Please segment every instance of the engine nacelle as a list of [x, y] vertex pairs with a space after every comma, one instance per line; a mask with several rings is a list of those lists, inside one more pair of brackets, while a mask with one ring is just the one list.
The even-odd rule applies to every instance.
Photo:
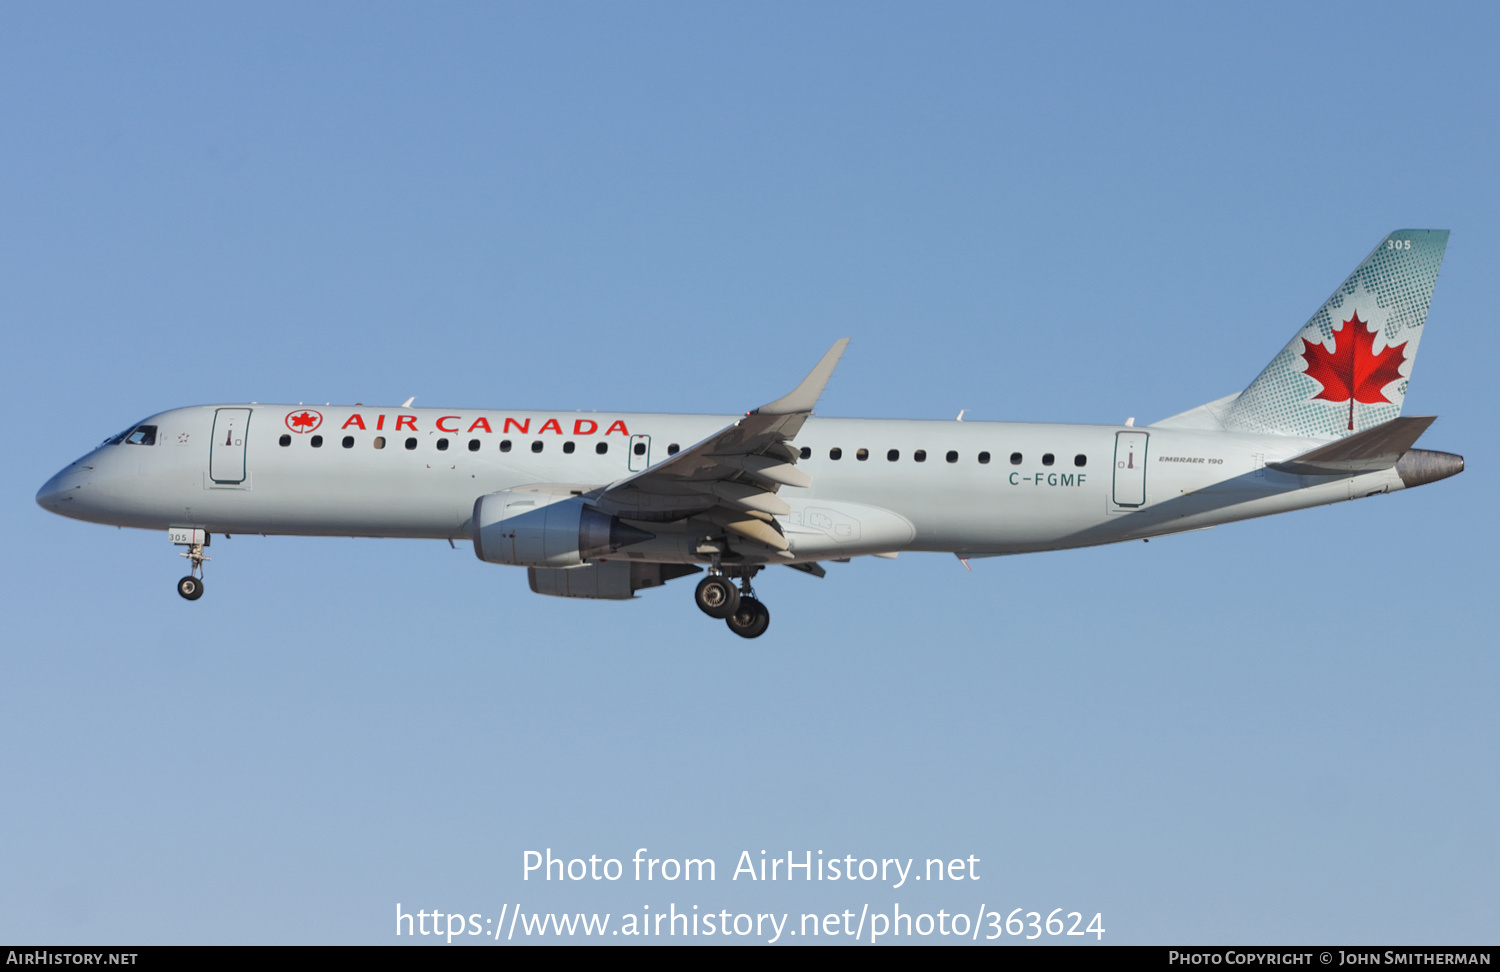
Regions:
[[623, 523], [618, 517], [607, 514], [587, 504], [581, 497], [509, 490], [481, 496], [475, 504], [471, 530], [475, 553], [483, 561], [508, 565], [552, 568], [573, 567], [628, 546], [652, 539], [655, 535]]

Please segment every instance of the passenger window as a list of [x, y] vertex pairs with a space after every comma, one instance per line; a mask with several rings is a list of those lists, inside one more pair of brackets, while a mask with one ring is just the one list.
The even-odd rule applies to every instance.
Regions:
[[278, 440], [281, 447], [288, 447], [291, 442], [291, 436], [288, 434], [282, 434]]
[[446, 451], [449, 447], [449, 440], [443, 438], [438, 440], [436, 444], [438, 451]]
[[478, 438], [469, 440], [468, 449], [471, 452], [478, 452], [481, 447], [481, 442]]
[[950, 450], [946, 454], [945, 458], [948, 463], [956, 463], [959, 458], [959, 452]]
[[323, 437], [320, 435], [313, 435], [310, 439], [310, 444], [312, 448], [321, 448], [323, 444]]
[[646, 453], [646, 444], [643, 442], [636, 442], [633, 447], [633, 451], [636, 456], [644, 456]]
[[1022, 463], [1023, 459], [1022, 453], [1018, 452], [1013, 452], [1010, 456], [1010, 463], [1013, 465], [1019, 465]]
[[991, 459], [991, 455], [988, 451], [983, 451], [978, 454], [978, 462], [981, 464], [988, 464]]
[[869, 453], [867, 449], [862, 448], [857, 450], [856, 455], [857, 460], [862, 462], [868, 460]]
[[603, 455], [607, 453], [609, 446], [607, 442], [602, 441], [596, 444], [596, 454]]
[[1074, 463], [1076, 467], [1085, 467], [1087, 462], [1087, 457], [1082, 454], [1075, 455]]
[[542, 453], [545, 444], [540, 440], [535, 440], [531, 446], [531, 451], [534, 453]]
[[576, 446], [574, 441], [569, 440], [564, 443], [563, 448], [563, 452], [566, 454], [570, 454], [574, 453]]
[[834, 447], [830, 449], [829, 456], [830, 460], [839, 460], [842, 456], [842, 448]]
[[670, 443], [667, 448], [667, 452], [668, 456], [677, 454], [680, 450], [679, 444], [675, 443]]
[[1054, 464], [1055, 458], [1054, 454], [1050, 453], [1045, 453], [1042, 458], [1042, 464], [1045, 466], [1051, 466]]
[[810, 459], [812, 451], [810, 447], [803, 446], [800, 450], [799, 455], [802, 460]]
[[925, 450], [916, 450], [913, 454], [913, 460], [920, 463], [925, 462], [927, 455]]
[[353, 449], [355, 442], [353, 435], [343, 437], [341, 444], [344, 449]]
[[386, 444], [386, 439], [382, 436], [377, 436], [372, 441], [373, 448], [380, 450], [384, 448]]
[[500, 451], [503, 453], [507, 453], [511, 451], [512, 447], [512, 440], [506, 439], [501, 441], [500, 446]]
[[891, 462], [895, 462], [899, 460], [900, 456], [899, 450], [895, 449], [890, 449], [887, 453], [887, 459]]
[[418, 441], [415, 437], [409, 437], [405, 440], [404, 445], [405, 449], [410, 450], [416, 450]]
[[137, 427], [128, 434], [125, 439], [126, 444], [143, 445], [155, 445], [156, 439], [157, 426], [143, 425]]

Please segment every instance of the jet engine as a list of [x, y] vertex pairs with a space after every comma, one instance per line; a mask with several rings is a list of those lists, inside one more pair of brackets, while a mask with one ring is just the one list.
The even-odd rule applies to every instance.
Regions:
[[655, 535], [632, 526], [587, 504], [581, 497], [510, 490], [480, 496], [475, 505], [471, 529], [475, 553], [483, 561], [516, 566], [561, 568], [577, 566], [630, 545], [653, 539]]

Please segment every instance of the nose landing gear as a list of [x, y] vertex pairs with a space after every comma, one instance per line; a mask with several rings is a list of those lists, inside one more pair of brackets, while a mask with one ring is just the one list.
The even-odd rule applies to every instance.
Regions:
[[177, 581], [177, 591], [181, 597], [190, 601], [196, 600], [202, 596], [204, 588], [202, 577], [203, 571], [203, 563], [212, 559], [204, 554], [204, 548], [209, 544], [209, 536], [205, 530], [172, 528], [169, 532], [169, 538], [174, 544], [188, 547], [180, 556], [190, 559], [190, 574]]
[[[738, 568], [716, 568], [700, 582], [695, 593], [695, 600], [700, 609], [710, 617], [724, 620], [731, 631], [743, 638], [758, 638], [769, 626], [769, 610], [752, 594], [751, 578], [760, 567]], [[738, 576], [740, 586], [737, 591], [731, 579]]]

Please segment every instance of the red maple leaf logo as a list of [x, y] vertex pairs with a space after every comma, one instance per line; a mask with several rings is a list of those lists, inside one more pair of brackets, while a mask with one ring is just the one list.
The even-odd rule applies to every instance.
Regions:
[[310, 431], [317, 428], [321, 424], [322, 418], [320, 413], [310, 410], [305, 410], [298, 414], [289, 414], [286, 419], [286, 426], [293, 431], [300, 432]]
[[1406, 360], [1404, 352], [1406, 341], [1399, 345], [1389, 345], [1378, 354], [1372, 352], [1375, 334], [1356, 312], [1334, 332], [1335, 348], [1330, 353], [1322, 343], [1304, 340], [1305, 373], [1324, 387], [1312, 398], [1336, 402], [1350, 401], [1348, 430], [1353, 431], [1354, 405], [1356, 401], [1368, 404], [1384, 403], [1393, 404], [1382, 394], [1386, 385], [1401, 378], [1400, 367]]

